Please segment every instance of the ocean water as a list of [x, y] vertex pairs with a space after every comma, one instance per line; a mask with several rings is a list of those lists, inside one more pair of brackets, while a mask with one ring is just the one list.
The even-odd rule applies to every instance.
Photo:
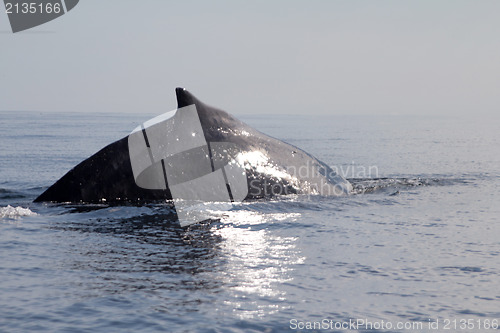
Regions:
[[165, 205], [123, 206], [32, 203], [33, 199], [75, 165], [112, 141], [127, 135], [134, 127], [155, 115], [89, 114], [68, 114], [25, 112], [1, 112], [0, 121], [0, 332], [271, 332], [294, 331], [450, 331], [471, 332], [496, 330], [500, 324], [500, 134], [498, 120], [478, 118], [386, 116], [246, 116], [241, 119], [259, 130], [304, 149], [346, 175], [355, 187], [353, 193], [347, 197], [293, 196], [238, 204], [228, 212], [214, 212], [214, 220], [182, 229], [176, 223], [172, 210]]

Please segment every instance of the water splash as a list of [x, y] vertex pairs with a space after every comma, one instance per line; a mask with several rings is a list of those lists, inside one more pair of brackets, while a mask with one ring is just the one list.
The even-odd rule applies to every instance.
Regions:
[[39, 215], [28, 208], [24, 208], [19, 206], [17, 207], [13, 207], [9, 205], [8, 206], [0, 208], [0, 219], [19, 219], [20, 217], [27, 216], [32, 216]]
[[353, 190], [350, 194], [362, 194], [383, 191], [391, 191], [395, 193], [402, 189], [425, 186], [443, 186], [467, 183], [467, 181], [463, 179], [432, 178], [416, 177], [414, 178], [356, 178], [348, 179], [353, 186]]

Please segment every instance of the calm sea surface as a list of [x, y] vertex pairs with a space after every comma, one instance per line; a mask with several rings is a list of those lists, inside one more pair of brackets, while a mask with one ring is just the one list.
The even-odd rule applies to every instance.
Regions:
[[217, 219], [182, 230], [174, 221], [171, 209], [160, 204], [141, 207], [126, 206], [33, 204], [33, 199], [71, 168], [107, 144], [128, 134], [134, 127], [155, 115], [23, 113], [1, 112], [0, 117], [0, 332], [277, 332], [313, 328], [332, 332], [351, 321], [369, 322], [372, 326], [359, 326], [351, 331], [373, 328], [391, 332], [418, 331], [491, 331], [500, 325], [500, 122], [492, 119], [393, 116], [381, 117], [342, 116], [307, 117], [303, 116], [248, 116], [239, 118], [263, 132], [302, 148], [346, 175], [356, 188], [353, 194], [342, 198], [291, 196], [269, 201], [244, 202], [227, 212], [214, 212]]

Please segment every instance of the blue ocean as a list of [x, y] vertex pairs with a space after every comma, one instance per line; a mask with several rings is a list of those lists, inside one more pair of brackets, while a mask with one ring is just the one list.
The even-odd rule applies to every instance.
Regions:
[[154, 114], [0, 112], [0, 332], [334, 332], [361, 331], [394, 332], [463, 332], [496, 331], [500, 325], [500, 133], [497, 119], [426, 116], [361, 116], [263, 115], [239, 116], [241, 120], [265, 133], [299, 147], [336, 169], [354, 185], [352, 194], [342, 197], [293, 195], [236, 204], [228, 211], [213, 211], [214, 219], [181, 229], [170, 206], [161, 204], [134, 206], [35, 203], [31, 201], [74, 166], [108, 144], [123, 137]]

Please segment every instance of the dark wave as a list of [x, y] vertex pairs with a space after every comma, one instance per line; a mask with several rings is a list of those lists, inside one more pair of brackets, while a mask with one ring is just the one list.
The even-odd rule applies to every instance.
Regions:
[[23, 199], [27, 197], [27, 194], [21, 191], [4, 188], [0, 188], [0, 200], [15, 199]]

